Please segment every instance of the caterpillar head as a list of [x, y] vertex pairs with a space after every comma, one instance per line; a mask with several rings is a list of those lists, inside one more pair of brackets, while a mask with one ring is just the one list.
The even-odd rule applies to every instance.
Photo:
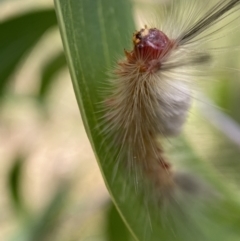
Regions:
[[146, 26], [139, 31], [138, 31], [133, 34], [133, 43], [134, 47], [131, 52], [124, 51], [127, 57], [129, 63], [139, 65], [140, 72], [145, 72], [149, 71], [151, 72], [158, 71], [161, 66], [161, 60], [167, 55], [174, 45], [173, 41], [168, 38], [164, 33], [156, 28], [149, 28]]

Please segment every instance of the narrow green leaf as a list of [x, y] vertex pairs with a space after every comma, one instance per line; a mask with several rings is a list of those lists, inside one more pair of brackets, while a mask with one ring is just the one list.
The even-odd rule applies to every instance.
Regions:
[[39, 93], [39, 98], [44, 101], [44, 100], [49, 89], [53, 83], [54, 79], [54, 75], [66, 66], [66, 62], [65, 55], [62, 53], [64, 52], [61, 52], [55, 56], [47, 62], [43, 68], [42, 72], [41, 83]]
[[22, 171], [23, 158], [19, 156], [14, 160], [14, 161], [8, 177], [9, 189], [11, 197], [11, 199], [15, 209], [18, 211], [22, 211], [23, 207], [23, 203], [21, 195], [21, 186], [20, 188]]
[[0, 95], [2, 94], [7, 84], [9, 76], [12, 74], [19, 62], [26, 53], [36, 44], [39, 39], [46, 31], [48, 29], [56, 24], [56, 18], [55, 13], [53, 9], [43, 10], [34, 12], [30, 12], [23, 15], [12, 18], [0, 23], [0, 31], [1, 35], [0, 42], [0, 63], [1, 61], [0, 69]]

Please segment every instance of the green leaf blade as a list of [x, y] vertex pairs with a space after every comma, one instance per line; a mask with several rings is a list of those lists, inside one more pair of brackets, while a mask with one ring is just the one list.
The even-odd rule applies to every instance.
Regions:
[[118, 210], [130, 230], [137, 240], [142, 240], [141, 236], [143, 236], [145, 231], [139, 228], [133, 213], [130, 213], [131, 208], [128, 203], [121, 202], [121, 196], [123, 188], [123, 183], [117, 181], [113, 184], [112, 180], [113, 166], [109, 165], [107, 169], [103, 164], [108, 150], [102, 144], [104, 140], [99, 133], [98, 125], [97, 106], [102, 99], [99, 93], [100, 88], [108, 77], [106, 73], [118, 55], [122, 55], [124, 48], [129, 46], [129, 42], [126, 37], [129, 32], [134, 30], [134, 27], [131, 10], [131, 6], [128, 1], [112, 1], [108, 0], [100, 1], [67, 1], [56, 0], [55, 4], [65, 51], [76, 96], [87, 133], [93, 148], [108, 189]]
[[[65, 51], [76, 96], [88, 136], [91, 143], [104, 179], [113, 201], [122, 218], [136, 240], [162, 241], [181, 241], [192, 240], [193, 235], [196, 240], [202, 240], [206, 233], [206, 240], [219, 240], [220, 236], [223, 238], [229, 234], [223, 231], [215, 237], [213, 229], [209, 229], [207, 224], [202, 223], [198, 223], [198, 218], [204, 220], [206, 217], [200, 212], [201, 208], [195, 210], [195, 206], [201, 206], [197, 201], [197, 205], [189, 205], [187, 198], [180, 209], [173, 209], [166, 215], [162, 209], [158, 209], [146, 210], [142, 199], [141, 201], [132, 186], [127, 184], [122, 171], [118, 171], [113, 183], [112, 177], [114, 172], [114, 160], [107, 160], [109, 165], [105, 165], [106, 156], [110, 158], [108, 147], [112, 144], [104, 139], [99, 128], [99, 117], [97, 105], [102, 101], [100, 90], [101, 86], [105, 83], [108, 77], [106, 73], [113, 64], [116, 57], [123, 55], [123, 49], [128, 48], [131, 41], [127, 40], [127, 36], [131, 36], [130, 32], [134, 32], [134, 27], [131, 9], [129, 1], [125, 0], [119, 1], [103, 0], [99, 1], [77, 0], [55, 0], [55, 4], [63, 42]], [[190, 161], [195, 162], [198, 158], [191, 152], [191, 148], [183, 143], [182, 152], [186, 152]], [[239, 207], [235, 204], [236, 212], [239, 212]], [[215, 217], [209, 220], [210, 225]], [[220, 228], [214, 226], [216, 231]], [[155, 215], [159, 218], [157, 221]], [[158, 220], [163, 217], [164, 220]]]

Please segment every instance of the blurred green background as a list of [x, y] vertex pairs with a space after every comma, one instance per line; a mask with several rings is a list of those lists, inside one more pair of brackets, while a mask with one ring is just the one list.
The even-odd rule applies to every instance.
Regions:
[[[74, 94], [63, 51], [53, 4], [51, 0], [1, 0], [0, 5], [0, 143], [0, 154], [1, 158], [0, 173], [0, 240], [23, 241], [49, 240], [54, 241], [76, 241], [80, 240], [93, 241], [125, 241], [132, 240], [129, 234], [112, 204], [104, 184], [83, 126]], [[240, 144], [240, 136], [235, 138], [231, 130], [240, 130], [240, 90], [239, 71], [232, 71], [239, 68], [239, 56], [230, 54], [226, 52], [222, 61], [222, 66], [232, 66], [224, 72], [220, 71], [215, 73], [215, 80], [204, 83], [205, 94], [218, 106], [217, 110], [222, 116], [215, 115], [215, 122], [206, 108], [201, 115], [195, 105], [191, 112], [185, 133], [195, 152], [204, 160], [211, 162], [239, 196]], [[146, 0], [141, 2], [135, 7], [136, 19], [143, 14], [142, 9], [146, 10]], [[236, 33], [235, 38], [231, 39], [232, 45], [237, 44], [239, 33]], [[226, 131], [219, 131], [222, 125], [226, 126]], [[212, 114], [211, 104], [206, 103]]]

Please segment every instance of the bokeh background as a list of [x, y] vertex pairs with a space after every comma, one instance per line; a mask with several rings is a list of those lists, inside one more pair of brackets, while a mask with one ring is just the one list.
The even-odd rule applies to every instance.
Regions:
[[53, 4], [50, 0], [37, 1], [33, 0], [10, 1], [0, 1], [0, 91], [1, 95], [0, 124], [0, 155], [1, 159], [0, 170], [0, 240], [106, 240], [108, 225], [107, 216], [112, 214], [111, 203], [85, 132], [74, 94], [63, 51]]
[[[23, 241], [49, 240], [54, 241], [76, 241], [80, 240], [93, 241], [125, 241], [132, 240], [129, 234], [112, 204], [104, 184], [93, 153], [85, 132], [74, 94], [63, 51], [52, 0], [0, 0], [0, 155], [1, 159], [0, 170], [0, 240]], [[200, 101], [204, 106], [201, 111], [195, 105], [190, 114], [189, 119], [185, 132], [187, 137], [196, 153], [204, 160], [211, 162], [239, 196], [239, 191], [240, 149], [240, 140], [238, 135], [240, 119], [240, 97], [239, 64], [239, 54], [231, 54], [227, 52], [222, 54], [221, 66], [232, 66], [224, 71], [216, 71], [214, 79], [204, 84], [202, 89], [208, 97], [212, 99], [211, 103], [203, 96]], [[135, 10], [137, 21], [142, 14], [141, 9], [146, 10], [147, 1], [140, 1]], [[225, 41], [233, 45], [237, 45], [239, 33], [236, 31], [235, 37]]]

